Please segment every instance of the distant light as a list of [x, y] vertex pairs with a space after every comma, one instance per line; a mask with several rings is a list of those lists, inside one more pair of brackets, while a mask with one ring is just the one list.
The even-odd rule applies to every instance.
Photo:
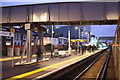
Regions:
[[13, 28], [20, 28], [20, 26], [13, 26]]
[[78, 27], [75, 27], [75, 29], [78, 29]]
[[32, 47], [34, 44], [35, 43], [31, 43]]
[[53, 30], [52, 33], [55, 33]]
[[88, 32], [85, 32], [85, 34], [88, 34]]
[[57, 29], [61, 27], [55, 27]]
[[47, 29], [47, 33], [49, 33], [49, 29]]

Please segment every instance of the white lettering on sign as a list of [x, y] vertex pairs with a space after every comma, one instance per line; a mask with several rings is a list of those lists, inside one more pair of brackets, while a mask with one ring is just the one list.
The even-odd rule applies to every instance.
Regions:
[[14, 33], [10, 32], [0, 31], [0, 36], [5, 36], [14, 37]]

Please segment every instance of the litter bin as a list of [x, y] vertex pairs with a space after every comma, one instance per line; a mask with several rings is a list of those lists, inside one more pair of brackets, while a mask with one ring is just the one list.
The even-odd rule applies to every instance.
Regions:
[[20, 48], [15, 48], [15, 54], [16, 56], [20, 56]]
[[12, 48], [8, 48], [8, 55], [6, 56], [11, 56], [9, 57], [13, 56], [12, 50], [14, 49]]

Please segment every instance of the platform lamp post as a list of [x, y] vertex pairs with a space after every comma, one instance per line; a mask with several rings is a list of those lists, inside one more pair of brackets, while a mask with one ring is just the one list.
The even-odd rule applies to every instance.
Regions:
[[78, 38], [79, 40], [82, 36], [82, 28], [84, 27], [76, 27], [74, 28], [78, 30]]
[[80, 33], [81, 29], [79, 26], [78, 31], [78, 36], [79, 34], [78, 38], [80, 39], [80, 35], [81, 31]]
[[90, 42], [90, 32], [88, 30], [88, 42]]
[[[76, 27], [74, 28], [78, 30], [78, 39], [80, 39], [81, 34], [80, 30], [81, 32], [81, 27]], [[79, 46], [79, 41], [77, 41], [77, 45]]]
[[80, 39], [80, 28], [79, 27], [75, 27], [76, 30], [78, 30], [78, 39]]
[[68, 30], [68, 50], [69, 54], [71, 54], [71, 50], [70, 39], [70, 30]]

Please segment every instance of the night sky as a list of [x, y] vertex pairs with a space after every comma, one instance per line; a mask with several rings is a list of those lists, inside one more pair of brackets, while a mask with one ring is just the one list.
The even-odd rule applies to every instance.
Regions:
[[113, 37], [116, 29], [117, 25], [92, 25], [91, 27], [91, 31], [93, 35], [96, 35], [96, 37]]

